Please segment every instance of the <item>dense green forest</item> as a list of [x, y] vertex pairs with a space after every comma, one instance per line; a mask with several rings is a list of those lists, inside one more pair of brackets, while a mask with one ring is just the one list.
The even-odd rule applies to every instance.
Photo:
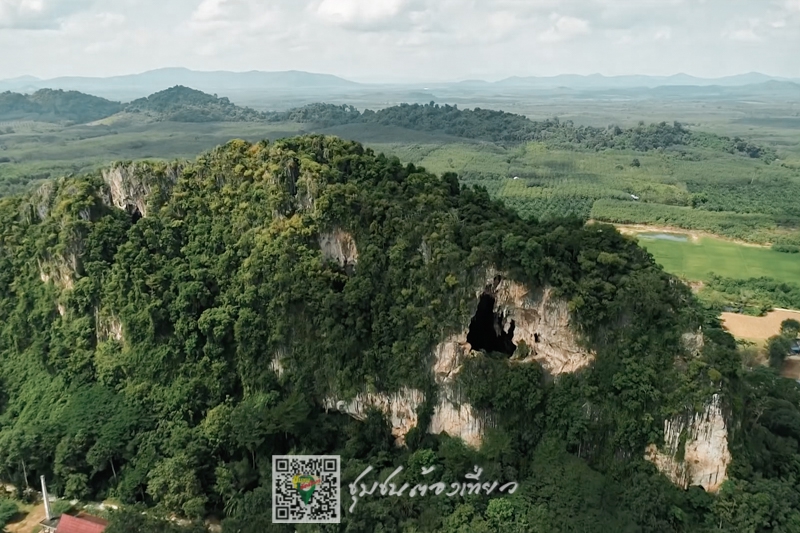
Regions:
[[227, 98], [207, 94], [201, 91], [182, 86], [176, 86], [153, 94], [147, 97], [135, 100], [125, 106], [125, 111], [131, 113], [154, 113], [161, 121], [190, 122], [258, 121], [264, 119], [264, 115], [252, 109], [236, 106]]
[[502, 143], [546, 142], [551, 146], [594, 150], [617, 149], [644, 152], [660, 149], [678, 150], [682, 147], [701, 147], [762, 159], [768, 162], [774, 161], [776, 157], [774, 149], [755, 145], [740, 138], [732, 138], [706, 133], [690, 131], [677, 122], [671, 125], [664, 122], [647, 126], [642, 122], [636, 127], [624, 129], [613, 125], [606, 128], [576, 126], [574, 122], [555, 119], [543, 121], [533, 121], [524, 116], [501, 111], [476, 108], [460, 110], [457, 106], [441, 105], [432, 102], [426, 105], [404, 104], [375, 111], [367, 110], [361, 113], [351, 106], [339, 106], [331, 104], [313, 104], [302, 108], [269, 115], [269, 120], [306, 122], [327, 126], [356, 123], [372, 123], [401, 127], [417, 131], [440, 132], [459, 137]]
[[69, 91], [46, 89], [42, 89], [30, 95], [7, 92], [0, 93], [0, 121], [28, 120], [51, 121], [65, 121], [71, 123], [84, 123], [105, 118], [122, 110], [122, 104], [76, 91]]
[[800, 284], [782, 283], [770, 278], [756, 278], [745, 280], [739, 280], [714, 276], [705, 286], [703, 290], [704, 299], [718, 310], [732, 307], [738, 311], [757, 316], [761, 315], [776, 307], [787, 309], [800, 309]]
[[[438, 466], [445, 481], [460, 479], [477, 463], [491, 476], [521, 483], [514, 496], [366, 500], [338, 525], [296, 530], [363, 532], [397, 531], [788, 532], [800, 530], [800, 388], [768, 368], [744, 371], [735, 343], [685, 286], [659, 268], [648, 253], [607, 225], [585, 225], [581, 218], [525, 219], [481, 189], [460, 185], [456, 174], [435, 175], [335, 137], [308, 136], [267, 143], [231, 142], [188, 163], [119, 164], [113, 171], [126, 208], [111, 207], [114, 192], [98, 173], [48, 182], [34, 193], [0, 200], [0, 473], [20, 488], [46, 474], [54, 493], [70, 498], [92, 499], [114, 496], [128, 505], [147, 505], [151, 517], [173, 513], [196, 520], [212, 514], [223, 518], [223, 532], [295, 531], [270, 522], [272, 454], [341, 454], [344, 487], [370, 464], [384, 477], [397, 466]], [[469, 448], [459, 439], [425, 432], [437, 391], [430, 369], [433, 348], [448, 335], [463, 329], [477, 309], [476, 291], [491, 266], [529, 287], [549, 286], [569, 304], [575, 331], [597, 354], [593, 366], [551, 380], [538, 364], [515, 365], [504, 354], [480, 353], [465, 366], [461, 384], [469, 402], [498, 416], [479, 451]], [[722, 396], [733, 457], [728, 480], [717, 495], [675, 486], [643, 458], [646, 445], [663, 441], [664, 420], [701, 411], [714, 393]], [[396, 447], [387, 421], [375, 411], [363, 422], [321, 408], [326, 397], [350, 398], [361, 391], [394, 392], [404, 386], [427, 391], [419, 428], [408, 433], [405, 448]], [[317, 237], [336, 228], [352, 235], [359, 251], [355, 270], [325, 259]], [[131, 509], [114, 515], [108, 532], [175, 531], [174, 527]], [[706, 340], [701, 353], [689, 353], [680, 336], [701, 326]], [[284, 372], [277, 373], [271, 364], [278, 353]]]
[[[29, 95], [8, 92], [0, 93], [0, 121], [11, 121], [30, 120], [44, 122], [63, 122], [69, 125], [86, 123], [107, 118], [123, 111], [130, 113], [145, 114], [158, 121], [190, 122], [260, 121], [265, 120], [265, 115], [253, 109], [237, 106], [225, 97], [220, 97], [182, 86], [175, 86], [125, 104], [74, 91], [43, 89]], [[0, 134], [11, 133], [5, 128], [0, 128]]]

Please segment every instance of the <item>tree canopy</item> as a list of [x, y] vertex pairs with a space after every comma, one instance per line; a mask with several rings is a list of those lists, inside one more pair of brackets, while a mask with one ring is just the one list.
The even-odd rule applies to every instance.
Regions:
[[[768, 369], [744, 373], [733, 339], [701, 308], [688, 288], [661, 270], [646, 251], [608, 225], [586, 225], [584, 219], [524, 219], [480, 188], [460, 186], [456, 174], [435, 175], [335, 137], [305, 136], [272, 143], [233, 141], [190, 162], [119, 164], [103, 179], [99, 173], [47, 183], [33, 195], [0, 199], [0, 469], [6, 479], [22, 486], [45, 473], [54, 493], [71, 498], [117, 497], [128, 505], [139, 503], [161, 513], [199, 519], [210, 514], [223, 517], [223, 531], [285, 531], [270, 520], [272, 454], [341, 454], [345, 486], [369, 464], [385, 474], [399, 465], [439, 465], [446, 479], [461, 479], [473, 464], [484, 464], [490, 474], [521, 482], [514, 496], [463, 499], [369, 500], [333, 531], [711, 531], [792, 531], [798, 522], [800, 391]], [[597, 354], [592, 367], [551, 380], [537, 363], [521, 367], [487, 352], [465, 364], [460, 383], [467, 401], [498, 415], [480, 450], [469, 449], [459, 438], [427, 434], [424, 414], [432, 409], [437, 390], [430, 371], [433, 347], [468, 324], [478, 305], [475, 293], [490, 266], [531, 289], [547, 285], [568, 304], [575, 329]], [[734, 459], [729, 480], [718, 497], [674, 486], [643, 458], [646, 445], [663, 442], [664, 420], [700, 411], [714, 393], [723, 398]], [[326, 397], [350, 398], [363, 391], [395, 393], [405, 386], [427, 391], [418, 428], [407, 435], [407, 448], [396, 448], [386, 419], [374, 412], [361, 422], [323, 408]], [[339, 231], [351, 236], [359, 253], [356, 266], [344, 265], [322, 252], [319, 237]], [[702, 326], [706, 341], [700, 354], [689, 353], [680, 339]], [[170, 531], [169, 526], [140, 517], [142, 531]], [[124, 517], [116, 519], [113, 531], [128, 531]]]

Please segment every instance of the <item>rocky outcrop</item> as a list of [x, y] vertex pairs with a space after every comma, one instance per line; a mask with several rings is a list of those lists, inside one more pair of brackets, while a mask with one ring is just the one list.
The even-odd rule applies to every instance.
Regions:
[[726, 423], [722, 410], [719, 395], [714, 395], [704, 410], [689, 417], [678, 417], [665, 421], [664, 432], [664, 445], [662, 449], [653, 444], [647, 447], [645, 458], [650, 461], [675, 484], [684, 488], [693, 485], [698, 485], [710, 492], [716, 492], [727, 477], [727, 468], [731, 461]]
[[[503, 279], [502, 275], [490, 269], [487, 276], [488, 281], [481, 290], [476, 291], [476, 301], [486, 294], [492, 295], [495, 302], [494, 313], [500, 318], [498, 326], [508, 333], [512, 320], [514, 324], [513, 340], [515, 344], [529, 344], [530, 352], [521, 357], [514, 360], [520, 364], [538, 362], [552, 375], [576, 371], [589, 365], [595, 359], [592, 353], [580, 347], [576, 337], [570, 328], [570, 318], [566, 302], [555, 297], [551, 289], [545, 288], [539, 291], [530, 291], [521, 284]], [[480, 446], [485, 428], [492, 423], [491, 414], [479, 412], [461, 397], [456, 381], [464, 361], [475, 353], [467, 338], [470, 330], [466, 329], [443, 340], [433, 350], [432, 372], [438, 391], [428, 432], [435, 434], [446, 433], [453, 437], [459, 437], [467, 444], [474, 447]], [[370, 406], [385, 413], [390, 420], [398, 444], [403, 444], [406, 433], [418, 423], [416, 411], [425, 401], [425, 395], [419, 390], [405, 389], [395, 394], [361, 394], [349, 403], [330, 399], [325, 402], [326, 408], [335, 409], [361, 419]]]
[[487, 414], [478, 414], [473, 407], [460, 396], [456, 384], [456, 380], [464, 360], [473, 354], [471, 345], [467, 341], [468, 330], [451, 336], [434, 348], [434, 363], [432, 369], [435, 381], [438, 386], [438, 401], [433, 413], [428, 431], [433, 434], [445, 433], [453, 437], [460, 437], [468, 446], [479, 447], [482, 440], [483, 430], [487, 422]]
[[355, 241], [352, 235], [340, 229], [335, 229], [332, 231], [320, 233], [318, 239], [321, 251], [326, 259], [336, 262], [345, 269], [354, 268], [358, 260], [358, 253]]
[[471, 405], [467, 403], [459, 404], [454, 403], [443, 397], [435, 407], [428, 432], [435, 434], [445, 433], [450, 436], [460, 438], [469, 446], [476, 448], [480, 447], [484, 430], [486, 423], [484, 419], [477, 414]]
[[97, 340], [98, 344], [110, 340], [114, 340], [119, 342], [123, 342], [123, 327], [121, 321], [117, 316], [103, 312], [97, 307], [95, 307], [95, 327]]
[[38, 265], [40, 274], [40, 279], [45, 283], [51, 283], [63, 290], [72, 290], [76, 277], [81, 265], [78, 251], [72, 251], [62, 255], [49, 256], [38, 261]]
[[283, 375], [285, 371], [285, 367], [283, 363], [286, 356], [285, 350], [279, 350], [274, 354], [269, 366], [270, 370], [274, 372], [279, 378]]
[[51, 212], [53, 203], [57, 192], [57, 182], [54, 180], [48, 180], [43, 183], [32, 195], [29, 201], [22, 204], [21, 209], [22, 220], [28, 224], [34, 223], [36, 221], [44, 221]]
[[[433, 367], [434, 379], [439, 386], [438, 397], [428, 430], [432, 434], [446, 433], [451, 436], [461, 438], [466, 444], [476, 447], [480, 446], [485, 421], [472, 407], [469, 403], [460, 402], [455, 386], [455, 380], [464, 358], [469, 356], [471, 349], [466, 340], [467, 331], [446, 339], [434, 349], [434, 362]], [[335, 409], [361, 420], [365, 419], [368, 408], [375, 408], [384, 413], [390, 421], [397, 445], [404, 446], [406, 433], [418, 424], [417, 410], [426, 400], [424, 392], [414, 389], [405, 388], [394, 394], [360, 394], [350, 402], [327, 399], [324, 403], [325, 409]]]
[[704, 346], [704, 337], [702, 332], [702, 328], [699, 328], [697, 332], [689, 332], [682, 335], [682, 343], [685, 349], [693, 356], [698, 356], [701, 352]]
[[151, 167], [141, 164], [132, 163], [127, 165], [117, 165], [109, 169], [102, 170], [102, 177], [108, 188], [108, 196], [103, 200], [106, 204], [132, 213], [137, 212], [143, 217], [147, 217], [148, 209], [148, 202], [155, 187], [160, 187], [170, 189], [176, 183], [181, 170], [180, 166], [168, 166], [157, 171]]
[[365, 420], [370, 409], [376, 409], [384, 413], [389, 419], [392, 429], [392, 433], [398, 445], [404, 445], [405, 437], [409, 430], [416, 426], [418, 422], [417, 410], [423, 403], [425, 399], [423, 393], [417, 390], [404, 388], [398, 392], [390, 395], [365, 393], [359, 395], [350, 402], [338, 401], [328, 398], [324, 403], [325, 409], [334, 409], [347, 414], [359, 420]]
[[538, 362], [552, 376], [567, 373], [573, 373], [588, 366], [594, 361], [595, 355], [590, 351], [581, 347], [576, 336], [571, 327], [570, 314], [566, 300], [554, 296], [552, 288], [546, 287], [535, 290], [530, 290], [521, 284], [507, 279], [496, 273], [488, 282], [482, 294], [490, 294], [495, 300], [495, 312], [502, 320], [502, 329], [508, 333], [513, 322], [513, 343], [518, 347], [511, 361], [523, 363]]

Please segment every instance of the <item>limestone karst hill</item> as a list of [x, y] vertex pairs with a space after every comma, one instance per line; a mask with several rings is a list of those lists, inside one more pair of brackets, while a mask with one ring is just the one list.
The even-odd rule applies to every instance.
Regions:
[[[768, 372], [744, 376], [732, 339], [700, 308], [688, 288], [662, 271], [645, 251], [611, 227], [570, 219], [541, 223], [523, 219], [480, 189], [461, 188], [455, 175], [437, 176], [334, 137], [310, 136], [255, 144], [235, 140], [193, 161], [169, 163], [120, 163], [93, 175], [50, 182], [29, 196], [0, 199], [0, 371], [0, 462], [11, 482], [46, 474], [56, 493], [76, 498], [114, 494], [125, 502], [138, 501], [189, 517], [225, 512], [230, 527], [248, 530], [268, 523], [271, 455], [289, 453], [342, 454], [345, 483], [353, 480], [359, 465], [437, 464], [453, 479], [475, 461], [487, 465], [487, 475], [518, 479], [523, 486], [508, 520], [564, 529], [583, 523], [590, 530], [676, 531], [675, 512], [686, 525], [718, 520], [714, 499], [768, 490], [748, 483], [756, 470], [789, 493], [787, 473], [748, 447], [750, 435], [786, 455], [798, 412], [792, 392]], [[410, 521], [434, 529], [467, 513], [456, 503], [413, 502], [406, 508], [375, 500], [348, 523], [358, 532]], [[712, 496], [682, 489], [695, 484], [713, 493], [728, 479], [735, 492]], [[469, 521], [490, 520], [483, 502]], [[797, 519], [789, 510], [780, 520]]]

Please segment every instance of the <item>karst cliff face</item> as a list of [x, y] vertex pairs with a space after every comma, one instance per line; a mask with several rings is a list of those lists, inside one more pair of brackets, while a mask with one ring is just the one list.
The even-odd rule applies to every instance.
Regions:
[[[518, 283], [507, 279], [492, 267], [485, 272], [484, 283], [475, 290], [475, 306], [479, 307], [490, 301], [495, 333], [500, 338], [504, 333], [517, 346], [528, 346], [528, 351], [523, 356], [517, 355], [510, 359], [509, 364], [540, 363], [551, 376], [578, 371], [590, 365], [594, 358], [594, 353], [581, 347], [575, 334], [570, 328], [570, 318], [566, 301], [554, 297], [552, 289], [547, 287], [533, 291]], [[444, 433], [459, 438], [472, 447], [480, 447], [485, 427], [491, 424], [491, 413], [479, 412], [461, 397], [456, 383], [463, 361], [478, 354], [468, 339], [473, 334], [479, 343], [479, 336], [470, 330], [477, 328], [474, 317], [473, 322], [465, 325], [463, 330], [444, 339], [433, 349], [431, 371], [439, 391], [428, 431], [434, 434]], [[407, 432], [418, 424], [417, 410], [425, 401], [424, 392], [406, 388], [395, 394], [362, 393], [348, 402], [330, 398], [325, 403], [326, 408], [335, 409], [360, 419], [364, 418], [368, 409], [377, 408], [389, 418], [397, 445], [403, 445]]]
[[660, 448], [651, 444], [646, 451], [646, 458], [655, 464], [658, 469], [677, 485], [686, 488], [692, 485], [698, 485], [710, 492], [716, 492], [727, 477], [727, 469], [732, 459], [728, 446], [728, 435], [726, 423], [722, 410], [719, 396], [715, 395], [702, 412], [689, 417], [678, 417], [664, 422], [664, 444]]
[[146, 168], [139, 164], [131, 163], [129, 164], [117, 164], [111, 168], [102, 170], [101, 175], [108, 188], [104, 200], [106, 204], [131, 213], [137, 213], [143, 217], [148, 216], [149, 202], [155, 189], [160, 186], [166, 194], [176, 182], [182, 168], [178, 165], [171, 165], [160, 169]]

